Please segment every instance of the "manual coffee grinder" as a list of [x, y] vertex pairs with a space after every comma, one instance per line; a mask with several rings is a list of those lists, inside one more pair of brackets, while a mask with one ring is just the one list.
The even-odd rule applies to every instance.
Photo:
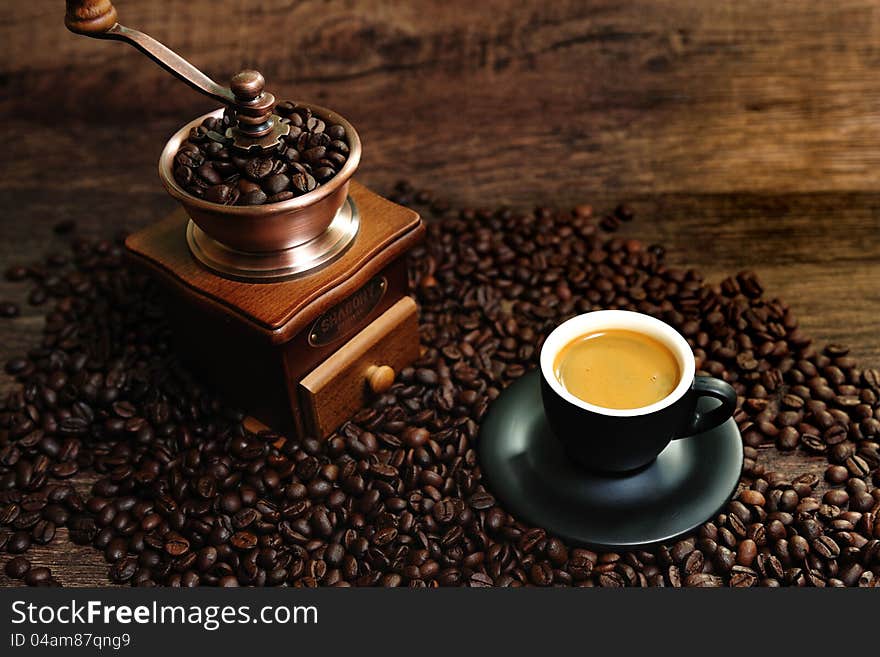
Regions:
[[295, 198], [253, 206], [226, 205], [192, 195], [174, 177], [175, 156], [190, 134], [209, 117], [235, 117], [219, 140], [240, 157], [257, 157], [276, 148], [291, 130], [290, 121], [277, 114], [275, 97], [262, 89], [265, 81], [257, 71], [243, 71], [232, 77], [230, 89], [218, 84], [171, 50], [147, 35], [121, 25], [110, 0], [67, 0], [66, 27], [80, 35], [128, 42], [188, 85], [226, 106], [184, 125], [167, 143], [159, 159], [159, 174], [165, 188], [183, 206], [171, 215], [125, 240], [130, 256], [159, 280], [168, 294], [168, 316], [179, 353], [211, 384], [262, 423], [297, 436], [328, 436], [372, 396], [388, 390], [397, 372], [419, 356], [417, 306], [409, 294], [405, 254], [424, 236], [424, 227], [417, 213], [382, 198], [351, 179], [360, 161], [361, 143], [350, 122], [329, 109], [299, 102], [327, 124], [344, 127], [349, 151], [343, 166], [325, 183]]

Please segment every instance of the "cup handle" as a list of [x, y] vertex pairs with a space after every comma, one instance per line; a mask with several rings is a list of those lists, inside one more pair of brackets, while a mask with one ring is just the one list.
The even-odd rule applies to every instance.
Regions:
[[720, 405], [707, 412], [695, 411], [683, 434], [676, 438], [682, 438], [691, 436], [708, 431], [720, 425], [732, 416], [736, 408], [737, 400], [737, 394], [731, 385], [717, 378], [706, 376], [696, 376], [692, 391], [698, 397], [711, 397], [720, 401]]

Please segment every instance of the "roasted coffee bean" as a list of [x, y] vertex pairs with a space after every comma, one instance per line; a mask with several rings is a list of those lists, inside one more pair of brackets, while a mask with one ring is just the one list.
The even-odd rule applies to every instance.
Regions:
[[306, 150], [302, 154], [303, 157], [310, 162], [315, 163], [322, 159], [326, 156], [327, 150], [324, 146], [316, 146]]
[[762, 553], [758, 555], [757, 563], [759, 569], [766, 577], [781, 580], [784, 576], [784, 570], [779, 560], [775, 555]]
[[742, 588], [756, 586], [758, 579], [757, 574], [751, 569], [741, 565], [733, 566], [730, 579], [730, 586], [736, 588]]
[[263, 190], [269, 195], [274, 195], [279, 193], [288, 189], [290, 185], [290, 178], [286, 175], [282, 173], [276, 173], [278, 174], [271, 175], [263, 181], [262, 186]]
[[56, 529], [55, 525], [52, 521], [43, 519], [45, 520], [39, 520], [32, 530], [33, 541], [38, 544], [45, 545], [51, 542], [54, 538], [56, 533]]
[[764, 507], [765, 503], [765, 499], [763, 494], [758, 491], [749, 489], [743, 489], [739, 495], [739, 500], [744, 504]]
[[26, 370], [29, 365], [27, 359], [21, 358], [13, 358], [6, 362], [5, 366], [5, 370], [7, 374], [14, 376]]
[[844, 464], [849, 474], [854, 477], [865, 477], [870, 474], [872, 469], [864, 458], [858, 455], [854, 455], [845, 460], [845, 464]]
[[838, 489], [826, 491], [823, 497], [823, 501], [827, 504], [839, 507], [846, 506], [849, 500], [849, 496], [846, 491]]
[[800, 438], [801, 443], [806, 450], [817, 454], [825, 452], [827, 448], [826, 442], [818, 435], [810, 433], [804, 433]]
[[680, 588], [682, 585], [682, 580], [680, 571], [678, 567], [674, 565], [670, 565], [667, 570], [666, 575], [666, 579], [671, 587], [676, 588]]
[[195, 178], [195, 174], [192, 168], [181, 164], [179, 162], [175, 167], [173, 173], [175, 179], [179, 185], [185, 188], [189, 188], [193, 183]]
[[495, 498], [490, 494], [484, 491], [476, 493], [469, 498], [469, 503], [472, 508], [480, 510], [486, 509], [495, 505]]
[[0, 508], [0, 525], [12, 525], [17, 519], [21, 512], [21, 507], [19, 503], [12, 502]]
[[346, 137], [346, 132], [343, 126], [338, 124], [334, 124], [327, 127], [326, 131], [329, 136], [334, 140], [344, 140]]
[[582, 581], [587, 579], [592, 574], [593, 568], [593, 562], [586, 557], [578, 555], [579, 556], [572, 556], [568, 564], [568, 570], [576, 581]]
[[[747, 528], [739, 516], [732, 512], [728, 517], [727, 525], [734, 535], [740, 538], [744, 538], [747, 532]], [[733, 502], [731, 506], [734, 504], [738, 504], [737, 502]]]
[[217, 186], [222, 182], [223, 178], [214, 167], [211, 163], [206, 163], [196, 169], [195, 173], [204, 183], [210, 186]]
[[[530, 570], [530, 581], [537, 586], [550, 586], [553, 582], [554, 575], [552, 567], [547, 562], [541, 562], [533, 565]], [[602, 578], [610, 577], [617, 574], [614, 573], [600, 576], [600, 584], [603, 586], [612, 584], [602, 584]], [[621, 583], [611, 585], [614, 586], [622, 586], [622, 580]]]
[[4, 570], [7, 576], [13, 579], [22, 579], [31, 567], [30, 561], [26, 558], [22, 556], [11, 558], [6, 564]]
[[225, 205], [234, 204], [237, 199], [238, 193], [233, 186], [225, 184], [217, 184], [208, 188], [204, 193], [204, 199], [211, 202]]
[[137, 570], [137, 560], [133, 557], [127, 557], [117, 561], [110, 567], [109, 576], [110, 580], [116, 583], [124, 583], [128, 581], [133, 577]]
[[685, 559], [682, 570], [685, 575], [686, 576], [699, 573], [703, 570], [705, 559], [701, 550], [693, 550]]
[[433, 507], [433, 517], [438, 523], [445, 524], [452, 522], [456, 514], [455, 506], [452, 500], [444, 499], [437, 503]]
[[810, 546], [806, 539], [798, 535], [794, 535], [789, 539], [787, 552], [795, 562], [799, 563], [803, 562], [810, 550]]
[[843, 484], [849, 477], [849, 473], [846, 467], [839, 465], [830, 465], [825, 472], [825, 479], [832, 484]]
[[51, 579], [51, 572], [49, 568], [44, 566], [31, 567], [24, 575], [23, 578], [26, 584], [30, 586], [42, 586], [48, 584]]
[[[381, 546], [385, 546], [393, 542], [397, 538], [398, 532], [394, 527], [386, 527], [381, 529], [374, 535], [373, 540], [374, 544]], [[454, 544], [461, 537], [458, 534], [454, 539], [449, 537], [448, 531], [445, 539], [444, 544], [448, 546]], [[455, 527], [451, 529], [460, 531], [460, 528]]]
[[256, 189], [251, 191], [241, 193], [238, 198], [238, 205], [260, 205], [266, 203], [268, 198], [266, 194], [260, 189]]
[[793, 511], [796, 507], [799, 500], [796, 492], [793, 489], [789, 488], [783, 491], [777, 503], [777, 508], [782, 511]]
[[686, 539], [678, 542], [674, 545], [670, 551], [670, 558], [677, 563], [681, 563], [694, 549], [694, 543], [693, 539]]
[[[127, 551], [127, 541], [123, 538], [119, 537], [117, 538], [109, 538], [106, 543], [105, 548], [105, 557], [107, 561], [113, 563], [124, 557]], [[101, 539], [102, 534], [100, 533], [96, 536], [95, 543], [100, 547], [103, 542]], [[112, 536], [108, 530], [104, 530], [107, 536]], [[151, 542], [151, 547], [153, 546]]]
[[724, 586], [724, 580], [719, 576], [706, 573], [697, 573], [686, 577], [685, 586], [691, 587], [714, 588]]
[[295, 194], [289, 190], [285, 190], [267, 197], [266, 202], [269, 203], [276, 203], [281, 202], [295, 198]]
[[744, 566], [751, 566], [757, 555], [757, 545], [752, 539], [745, 539], [738, 545], [736, 557], [737, 564]]
[[175, 157], [175, 161], [178, 165], [192, 169], [198, 168], [204, 164], [205, 160], [203, 155], [195, 145], [184, 145], [178, 152]]
[[718, 546], [714, 559], [717, 567], [721, 572], [729, 572], [736, 562], [736, 558], [733, 552], [724, 546]]
[[307, 193], [315, 189], [318, 185], [314, 177], [307, 173], [300, 172], [291, 176], [291, 190], [297, 193], [302, 194]]
[[540, 528], [532, 528], [521, 535], [519, 542], [519, 547], [525, 554], [529, 554], [536, 550], [541, 543], [546, 539], [546, 531]]
[[30, 532], [22, 530], [16, 531], [10, 536], [6, 545], [6, 551], [11, 554], [20, 554], [25, 552], [31, 547], [31, 536]]
[[16, 303], [8, 301], [0, 301], [0, 317], [9, 318], [17, 317], [20, 313], [20, 308]]
[[179, 536], [173, 536], [164, 542], [164, 549], [171, 557], [181, 557], [189, 551], [190, 545], [188, 540]]
[[88, 544], [94, 539], [97, 534], [97, 528], [93, 518], [85, 515], [79, 515], [71, 518], [68, 525], [71, 539], [75, 544], [82, 545]]
[[612, 571], [613, 572], [603, 573], [599, 575], [598, 580], [599, 585], [604, 588], [619, 588], [625, 586], [622, 576], [616, 572]]
[[813, 551], [824, 559], [832, 560], [837, 558], [840, 554], [840, 549], [835, 541], [829, 536], [824, 535], [815, 539], [812, 544]]
[[236, 550], [250, 550], [257, 546], [257, 536], [249, 531], [239, 531], [232, 535], [230, 539], [230, 543]]
[[272, 173], [274, 166], [274, 162], [271, 158], [259, 156], [247, 160], [242, 169], [242, 173], [252, 180], [259, 181], [267, 177]]
[[320, 183], [325, 182], [332, 178], [336, 172], [333, 167], [329, 166], [322, 166], [314, 169], [314, 176], [316, 180]]

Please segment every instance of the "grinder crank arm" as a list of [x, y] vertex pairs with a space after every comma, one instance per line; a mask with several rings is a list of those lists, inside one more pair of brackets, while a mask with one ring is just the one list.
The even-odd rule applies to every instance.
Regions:
[[185, 59], [158, 41], [146, 34], [134, 29], [129, 28], [119, 23], [117, 11], [110, 0], [66, 0], [65, 26], [72, 32], [94, 38], [124, 41], [141, 51], [166, 70], [196, 90], [226, 105], [236, 105], [236, 98], [231, 89], [219, 84], [206, 75]]

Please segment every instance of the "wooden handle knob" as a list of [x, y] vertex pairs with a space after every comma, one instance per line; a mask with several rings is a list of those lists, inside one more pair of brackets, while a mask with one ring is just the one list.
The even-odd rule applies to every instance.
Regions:
[[387, 365], [379, 366], [374, 365], [367, 369], [367, 383], [372, 392], [376, 394], [380, 394], [385, 392], [393, 385], [396, 374], [393, 368]]
[[239, 102], [246, 102], [251, 101], [257, 98], [262, 94], [265, 84], [265, 78], [260, 72], [253, 70], [244, 70], [237, 73], [231, 78], [230, 87]]
[[251, 139], [255, 139], [267, 134], [273, 130], [270, 121], [275, 105], [275, 99], [273, 95], [264, 91], [265, 80], [262, 74], [255, 70], [244, 70], [235, 74], [230, 81], [230, 88], [235, 98], [235, 107], [237, 118], [237, 129]]
[[115, 25], [118, 21], [117, 11], [110, 0], [66, 0], [66, 8], [65, 25], [72, 32], [85, 35], [94, 35], [104, 33]]

